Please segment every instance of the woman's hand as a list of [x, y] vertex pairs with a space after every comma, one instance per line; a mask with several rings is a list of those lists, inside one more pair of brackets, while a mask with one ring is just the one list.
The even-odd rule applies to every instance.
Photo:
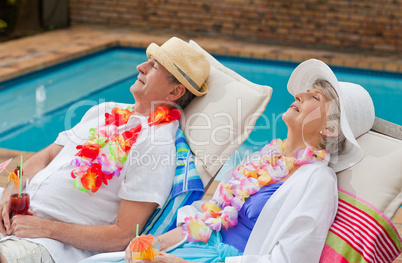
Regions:
[[[163, 253], [165, 252], [160, 252], [160, 253], [156, 258], [155, 256], [154, 261], [146, 260], [137, 260], [131, 261], [133, 262], [138, 263], [150, 263], [154, 262], [159, 263], [189, 263], [189, 262], [181, 258], [171, 254]], [[126, 262], [131, 263], [131, 262], [126, 259]], [[127, 254], [127, 249], [126, 251], [126, 256]]]
[[[132, 254], [130, 249], [128, 245], [125, 251], [125, 256], [124, 258], [127, 263], [131, 263], [132, 261], [131, 262], [132, 258]], [[131, 242], [130, 243], [131, 245]]]
[[[160, 248], [162, 251], [174, 246], [181, 242], [183, 239], [183, 231], [181, 226], [179, 226], [174, 229], [169, 231], [163, 235], [157, 236], [160, 241]], [[183, 259], [173, 255], [168, 254], [161, 252], [160, 256], [156, 257], [155, 260], [157, 262], [178, 262], [176, 263], [184, 262], [188, 262]], [[131, 252], [128, 245], [126, 249], [125, 254], [125, 258], [126, 262], [131, 263], [132, 257]], [[151, 262], [147, 260], [142, 261], [138, 260], [134, 262]]]
[[125, 256], [124, 258], [127, 263], [133, 263], [131, 262], [140, 263], [150, 263], [154, 262], [167, 263], [187, 263], [188, 261], [176, 256], [162, 252], [156, 257], [155, 256], [154, 261], [146, 260], [136, 260], [132, 261], [132, 253], [129, 247], [128, 245], [125, 251]]

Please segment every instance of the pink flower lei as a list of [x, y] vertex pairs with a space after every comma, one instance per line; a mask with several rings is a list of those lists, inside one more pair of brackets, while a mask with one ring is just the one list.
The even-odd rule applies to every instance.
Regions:
[[232, 170], [232, 177], [226, 184], [220, 184], [218, 189], [219, 193], [216, 198], [202, 205], [202, 212], [197, 213], [194, 217], [189, 217], [185, 218], [185, 223], [182, 227], [183, 231], [188, 233], [187, 238], [189, 241], [196, 242], [203, 241], [207, 243], [211, 235], [212, 231], [220, 231], [222, 227], [227, 229], [238, 224], [238, 214], [244, 203], [247, 198], [259, 192], [262, 187], [279, 181], [286, 177], [296, 166], [300, 166], [329, 158], [325, 150], [315, 151], [309, 146], [304, 149], [299, 149], [294, 157], [288, 157], [284, 156], [284, 151], [286, 147], [286, 140], [275, 139], [259, 151], [260, 155], [258, 159], [236, 168]]
[[[127, 124], [128, 121], [132, 114], [129, 107], [124, 110], [118, 107], [114, 107], [111, 113], [105, 113], [105, 125], [98, 128], [91, 128], [89, 131], [89, 140], [82, 144], [76, 147], [78, 151], [75, 158], [71, 161], [71, 165], [75, 166], [70, 175], [74, 180], [74, 186], [80, 190], [85, 192], [90, 190], [94, 193], [100, 188], [102, 184], [108, 185], [108, 181], [115, 177], [119, 177], [122, 168], [127, 159], [131, 148], [136, 141], [142, 129], [140, 124], [133, 128], [120, 134], [117, 131], [117, 127]], [[182, 113], [177, 109], [169, 110], [168, 108], [159, 106], [155, 111], [150, 113], [148, 120], [149, 126], [159, 125], [167, 123], [180, 119]]]

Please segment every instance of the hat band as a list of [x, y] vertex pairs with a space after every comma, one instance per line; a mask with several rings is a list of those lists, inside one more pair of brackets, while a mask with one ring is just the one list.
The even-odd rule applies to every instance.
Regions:
[[200, 90], [200, 88], [191, 78], [175, 64], [173, 62], [173, 64], [177, 69], [182, 76], [187, 80], [192, 87], [198, 91]]

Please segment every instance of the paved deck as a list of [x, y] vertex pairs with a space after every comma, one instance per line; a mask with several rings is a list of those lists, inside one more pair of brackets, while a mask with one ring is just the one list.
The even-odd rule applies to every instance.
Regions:
[[[140, 32], [129, 29], [94, 26], [76, 26], [63, 30], [58, 30], [7, 42], [0, 44], [0, 82], [76, 58], [113, 46], [146, 47], [152, 42], [161, 44], [174, 35], [173, 33], [151, 32]], [[311, 58], [316, 58], [325, 62], [329, 65], [402, 73], [402, 60], [395, 56], [381, 57], [371, 57], [361, 54], [349, 54], [325, 51], [310, 50], [238, 41], [223, 38], [199, 37], [175, 34], [185, 40], [193, 39], [209, 52], [214, 54], [285, 61], [298, 63]], [[18, 164], [20, 154], [24, 155], [24, 161], [34, 153], [16, 151], [5, 149], [0, 149], [0, 163], [10, 158], [16, 158], [12, 161]], [[392, 220], [402, 236], [402, 211], [401, 208]], [[1, 172], [0, 177], [0, 186], [5, 186], [7, 182], [7, 172]], [[218, 183], [214, 182], [207, 193], [207, 196], [211, 196]], [[394, 263], [402, 263], [401, 255]]]

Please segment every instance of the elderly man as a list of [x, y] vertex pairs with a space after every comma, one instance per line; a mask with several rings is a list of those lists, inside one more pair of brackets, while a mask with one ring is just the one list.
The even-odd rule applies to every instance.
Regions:
[[[31, 200], [31, 210], [28, 215], [16, 215], [9, 219], [10, 208], [7, 189], [3, 194], [0, 205], [2, 220], [0, 230], [6, 237], [0, 241], [0, 262], [75, 262], [94, 254], [90, 251], [103, 252], [123, 250], [135, 234], [137, 224], [142, 228], [157, 207], [163, 206], [172, 187], [175, 170], [175, 161], [166, 161], [166, 157], [175, 160], [175, 135], [179, 124], [180, 112], [177, 108], [184, 108], [194, 96], [202, 96], [208, 91], [205, 81], [209, 73], [210, 65], [206, 58], [187, 43], [177, 38], [172, 38], [160, 47], [153, 43], [147, 49], [148, 60], [137, 67], [139, 73], [138, 78], [130, 89], [136, 102], [132, 106], [115, 103], [104, 103], [90, 109], [75, 127], [60, 134], [54, 143], [26, 161], [23, 173], [30, 178], [29, 192]], [[148, 156], [148, 160], [161, 160], [156, 163], [141, 164], [138, 157]]]

